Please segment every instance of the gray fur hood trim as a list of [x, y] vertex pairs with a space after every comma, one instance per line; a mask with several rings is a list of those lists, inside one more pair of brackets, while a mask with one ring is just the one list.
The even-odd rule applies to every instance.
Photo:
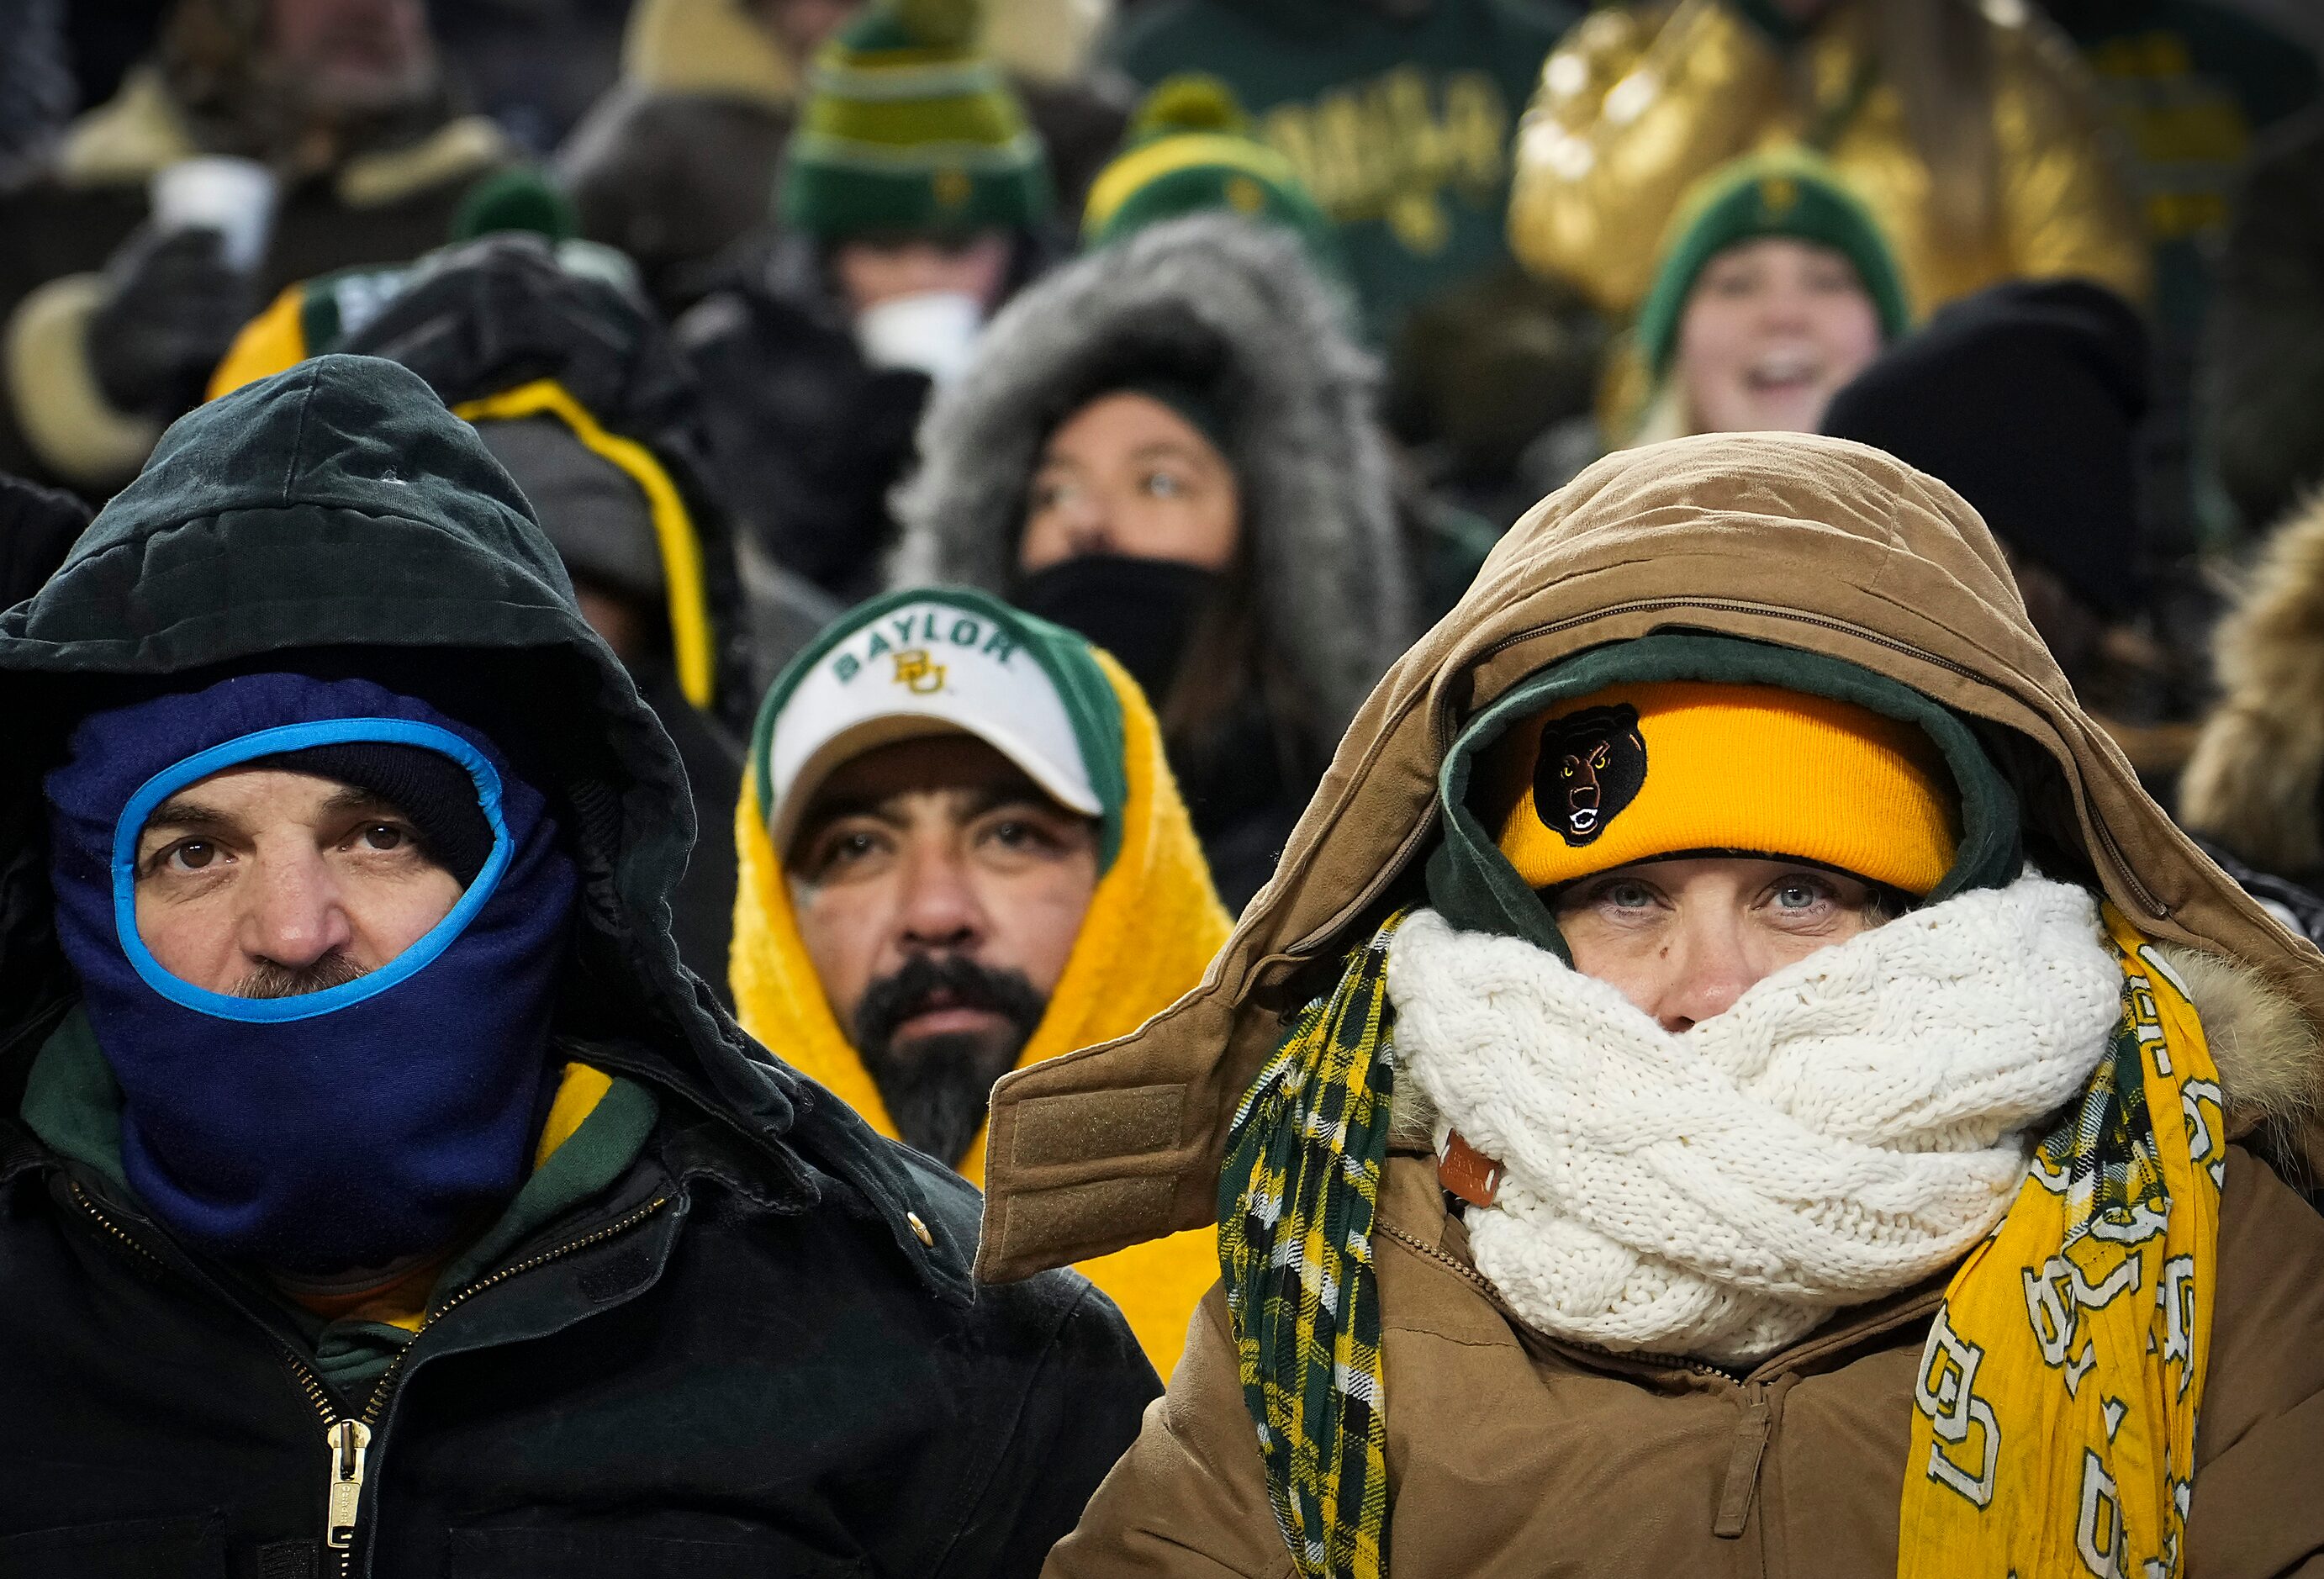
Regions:
[[1237, 419], [1228, 447], [1242, 488], [1263, 623], [1277, 667], [1299, 691], [1300, 716], [1313, 721], [1324, 754], [1417, 627], [1415, 589], [1397, 522], [1388, 455], [1374, 415], [1378, 366], [1349, 339], [1344, 311], [1286, 231], [1219, 213], [1168, 221], [1074, 262], [1026, 291], [991, 323], [973, 369], [933, 401], [919, 430], [920, 469], [894, 496], [902, 538], [890, 567], [891, 586], [964, 583], [1007, 595], [1028, 485], [1048, 430], [1105, 370], [1152, 350], [1165, 356], [1219, 356]]
[[2273, 873], [2300, 881], [2324, 868], [2324, 495], [2319, 495], [2273, 533], [2242, 599], [2215, 636], [2214, 656], [2222, 697], [2206, 722], [2181, 786], [2181, 815], [2188, 827], [2215, 837], [2241, 857]]

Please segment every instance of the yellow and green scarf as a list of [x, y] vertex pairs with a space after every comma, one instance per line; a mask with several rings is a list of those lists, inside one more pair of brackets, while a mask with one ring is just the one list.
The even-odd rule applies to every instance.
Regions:
[[2043, 1140], [2010, 1213], [1955, 1273], [1921, 1360], [1901, 1516], [1899, 1574], [1910, 1579], [1965, 1573], [2165, 1576], [2182, 1572], [2184, 1524], [2193, 1475], [2195, 1427], [2207, 1374], [2226, 1137], [2220, 1088], [2200, 1022], [2181, 983], [2110, 905], [2104, 919], [2126, 976], [2120, 1027], [2081, 1101]]
[[[2226, 1134], [2215, 1067], [2182, 984], [2110, 905], [2104, 918], [2124, 974], [2120, 1027], [2080, 1100], [2043, 1140], [2010, 1212], [1953, 1277], [1923, 1356], [1900, 1522], [1901, 1579], [1962, 1574], [2175, 1575], [2181, 1571], [2196, 1423], [2207, 1366]], [[1397, 913], [1349, 955], [1336, 988], [1305, 1009], [1235, 1113], [1222, 1179], [1218, 1247], [1247, 1406], [1255, 1423], [1278, 1526], [1304, 1579], [1385, 1579], [1389, 1525], [1379, 1303], [1372, 1246], [1393, 1085], [1393, 1014], [1384, 979]]]

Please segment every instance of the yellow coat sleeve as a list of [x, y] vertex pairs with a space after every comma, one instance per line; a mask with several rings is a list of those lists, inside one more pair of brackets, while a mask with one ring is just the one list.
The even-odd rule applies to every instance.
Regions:
[[1675, 6], [1613, 7], [1580, 23], [1545, 61], [1536, 94], [1519, 124], [1508, 225], [1512, 251], [1535, 273], [1572, 282], [1605, 310], [1627, 315], [1646, 293], [1665, 226], [1690, 185], [1715, 167], [1750, 150], [1768, 123], [1781, 115], [1781, 65], [1773, 49], [1718, 0], [1683, 0]]
[[2145, 302], [2151, 291], [2151, 262], [2143, 226], [2084, 71], [2067, 40], [2036, 20], [1995, 31], [1997, 60], [1995, 135], [2000, 180], [1998, 217], [2009, 273], [2024, 278], [2082, 277], [2105, 284], [2135, 302]]

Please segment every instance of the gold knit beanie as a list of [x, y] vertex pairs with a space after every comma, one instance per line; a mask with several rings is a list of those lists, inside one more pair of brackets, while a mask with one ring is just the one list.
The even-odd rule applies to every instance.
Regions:
[[1856, 705], [1766, 685], [1694, 681], [1621, 684], [1546, 710], [1515, 725], [1490, 752], [1482, 780], [1504, 808], [1497, 844], [1522, 879], [1537, 891], [1642, 860], [1700, 853], [1751, 853], [1825, 864], [1914, 896], [1927, 894], [1950, 872], [1960, 839], [1959, 807], [1943, 759], [1922, 730]]

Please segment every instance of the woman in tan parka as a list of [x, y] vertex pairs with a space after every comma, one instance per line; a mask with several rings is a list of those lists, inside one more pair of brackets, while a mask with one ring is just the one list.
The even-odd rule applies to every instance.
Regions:
[[1876, 450], [1827, 439], [1760, 435], [1681, 439], [1602, 460], [1512, 530], [1463, 602], [1391, 672], [1358, 718], [1281, 863], [1197, 990], [1133, 1036], [1012, 1075], [995, 1091], [980, 1276], [996, 1281], [1220, 1217], [1223, 1283], [1204, 1300], [1170, 1389], [1047, 1570], [1056, 1575], [2166, 1574], [2230, 1576], [2324, 1572], [2324, 1222], [2278, 1176], [2313, 1164], [2324, 958], [2279, 927], [2176, 831], [2072, 695], [2032, 630], [1992, 538], [1955, 494]]
[[1536, 274], [1572, 281], [1607, 311], [1627, 316], [1646, 296], [1656, 245], [1685, 192], [1711, 170], [1747, 153], [1794, 144], [1821, 152], [1866, 200], [1895, 249], [1916, 313], [2007, 278], [2084, 276], [2139, 301], [2148, 291], [2147, 249], [2126, 188], [2107, 156], [2102, 125], [2072, 47], [2035, 11], [2015, 0], [1637, 0], [1600, 9], [1579, 23], [1549, 58], [1518, 132], [1508, 226], [1512, 250]]

